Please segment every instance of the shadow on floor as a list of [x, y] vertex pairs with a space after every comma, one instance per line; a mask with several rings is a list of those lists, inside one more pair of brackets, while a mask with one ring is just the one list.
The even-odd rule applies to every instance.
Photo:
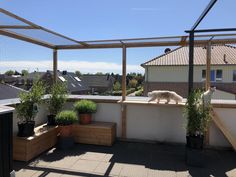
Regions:
[[[37, 161], [53, 162], [64, 158], [68, 156], [76, 156], [85, 154], [87, 152], [92, 152], [101, 153], [112, 154], [109, 167], [108, 167], [104, 176], [108, 176], [116, 163], [130, 164], [141, 165], [148, 169], [179, 172], [186, 171], [192, 176], [195, 177], [203, 177], [212, 175], [221, 177], [227, 176], [226, 173], [231, 170], [236, 169], [236, 153], [232, 151], [212, 150], [206, 150], [206, 163], [205, 167], [200, 168], [187, 166], [185, 162], [185, 146], [181, 145], [154, 144], [142, 143], [134, 143], [118, 141], [111, 147], [88, 145], [76, 144], [75, 147], [69, 150], [63, 151], [55, 149], [48, 152], [39, 157], [37, 160], [33, 160], [33, 162], [37, 163]], [[40, 167], [35, 167], [29, 166], [29, 163], [15, 162], [15, 170], [18, 170], [22, 168], [27, 169], [40, 170], [45, 172], [41, 176], [46, 176], [50, 172], [60, 173], [72, 175], [85, 176], [102, 176], [100, 175], [92, 175], [88, 173], [84, 173], [76, 172], [66, 171], [62, 169], [56, 169]]]

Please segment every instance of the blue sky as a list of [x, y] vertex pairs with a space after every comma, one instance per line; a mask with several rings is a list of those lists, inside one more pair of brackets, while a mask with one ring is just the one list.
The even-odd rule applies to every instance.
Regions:
[[[174, 0], [170, 1], [162, 0], [101, 0], [97, 1], [93, 0], [43, 0], [39, 1], [25, 0], [0, 0], [0, 6], [5, 9], [31, 21], [37, 24], [78, 40], [93, 40], [106, 39], [127, 38], [184, 35], [184, 30], [192, 28], [191, 27], [209, 2], [208, 0]], [[0, 72], [10, 69], [29, 69], [31, 72], [38, 68], [40, 70], [52, 69], [52, 51], [46, 48], [12, 39], [4, 37], [0, 37]], [[89, 72], [92, 73], [99, 71], [121, 73], [121, 49], [109, 49], [104, 50], [100, 49], [98, 50], [68, 50], [59, 52], [59, 69], [76, 70], [80, 70], [85, 73]], [[210, 28], [235, 27], [236, 7], [236, 0], [219, 0], [212, 10], [198, 28]], [[128, 49], [127, 55], [128, 71], [144, 72], [140, 64], [163, 53], [165, 48], [159, 48], [144, 48]]]

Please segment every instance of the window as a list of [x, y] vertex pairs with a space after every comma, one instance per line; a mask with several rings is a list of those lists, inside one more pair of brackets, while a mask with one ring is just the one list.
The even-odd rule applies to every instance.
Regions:
[[236, 81], [236, 70], [234, 70], [233, 73], [233, 81]]
[[63, 82], [65, 82], [66, 81], [64, 77], [60, 76], [59, 75], [59, 79]]
[[79, 82], [82, 81], [77, 77], [73, 77]]
[[210, 75], [210, 80], [211, 82], [215, 82], [215, 70], [211, 70]]
[[216, 70], [216, 81], [222, 81], [222, 78], [223, 74], [222, 70]]
[[202, 80], [205, 80], [206, 78], [206, 70], [202, 70]]

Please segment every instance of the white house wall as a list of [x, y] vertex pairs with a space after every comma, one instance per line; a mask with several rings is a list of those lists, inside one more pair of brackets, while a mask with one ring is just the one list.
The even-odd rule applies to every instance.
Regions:
[[[188, 80], [188, 66], [150, 66], [145, 69], [145, 81], [152, 82], [187, 82]], [[236, 70], [236, 65], [225, 66], [221, 65], [217, 66], [211, 66], [211, 69], [215, 69], [214, 70], [218, 69], [222, 69], [223, 71], [223, 81], [221, 82], [229, 83], [233, 81], [233, 70]], [[194, 66], [194, 82], [202, 82], [202, 70], [206, 69], [206, 66]]]

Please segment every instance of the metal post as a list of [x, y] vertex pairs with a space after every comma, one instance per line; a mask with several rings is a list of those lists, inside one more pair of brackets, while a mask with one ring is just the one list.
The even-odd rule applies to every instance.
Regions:
[[53, 83], [56, 83], [57, 81], [57, 68], [58, 68], [57, 64], [58, 62], [57, 51], [55, 48], [53, 51]]
[[122, 52], [122, 101], [125, 101], [126, 97], [126, 47], [127, 46], [123, 45]]
[[209, 89], [210, 85], [210, 72], [211, 68], [210, 70], [211, 66], [210, 67], [211, 63], [211, 42], [209, 42], [207, 46], [206, 55], [206, 81], [205, 90], [207, 91]]
[[189, 34], [189, 68], [188, 83], [188, 94], [190, 94], [193, 89], [193, 81], [194, 69], [194, 65], [193, 67], [194, 63], [194, 31], [191, 31]]

